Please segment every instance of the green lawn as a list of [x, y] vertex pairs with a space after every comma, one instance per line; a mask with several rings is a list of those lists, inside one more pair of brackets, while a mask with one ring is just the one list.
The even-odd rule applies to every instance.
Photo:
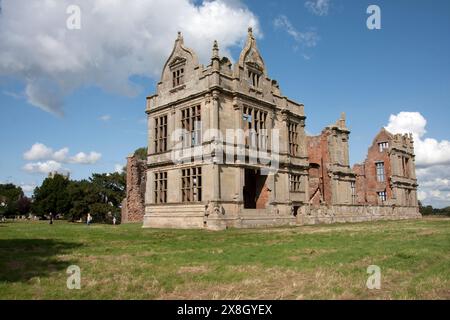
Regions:
[[[42, 222], [14, 222], [0, 224], [0, 299], [268, 299], [450, 299], [450, 219], [431, 218], [420, 220], [328, 225], [267, 229], [239, 230], [235, 229], [217, 232], [198, 230], [162, 230], [142, 229], [140, 224], [90, 226], [60, 222], [52, 225]], [[366, 289], [367, 267], [372, 264], [380, 266], [382, 274], [380, 291]], [[81, 268], [81, 290], [70, 290], [66, 288], [67, 267], [74, 264]]]

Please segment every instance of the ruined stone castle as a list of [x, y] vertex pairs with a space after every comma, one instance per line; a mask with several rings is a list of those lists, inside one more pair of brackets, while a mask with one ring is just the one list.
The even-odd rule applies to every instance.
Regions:
[[336, 123], [327, 126], [319, 136], [308, 136], [305, 131], [306, 120], [304, 106], [282, 95], [277, 81], [270, 79], [250, 27], [247, 40], [238, 60], [234, 65], [225, 57], [220, 57], [218, 44], [214, 41], [211, 60], [208, 66], [200, 65], [196, 53], [184, 46], [182, 34], [178, 35], [172, 52], [163, 68], [161, 79], [157, 86], [157, 93], [147, 98], [146, 111], [148, 118], [148, 159], [142, 161], [133, 156], [128, 157], [127, 172], [127, 196], [123, 204], [122, 221], [142, 221], [144, 227], [165, 228], [201, 228], [217, 230], [233, 227], [247, 227], [366, 221], [385, 219], [419, 218], [413, 144], [412, 135], [393, 135], [383, 128], [375, 138], [364, 163], [349, 167], [349, 130], [343, 113]]

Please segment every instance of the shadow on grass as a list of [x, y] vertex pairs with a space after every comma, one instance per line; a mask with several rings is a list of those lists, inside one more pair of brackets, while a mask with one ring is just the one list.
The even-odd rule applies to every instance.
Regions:
[[0, 242], [0, 281], [13, 282], [25, 282], [34, 277], [45, 277], [53, 272], [65, 270], [69, 265], [74, 264], [74, 261], [64, 260], [60, 260], [55, 256], [66, 253], [71, 249], [81, 246], [81, 244], [59, 241], [48, 239], [2, 239]]

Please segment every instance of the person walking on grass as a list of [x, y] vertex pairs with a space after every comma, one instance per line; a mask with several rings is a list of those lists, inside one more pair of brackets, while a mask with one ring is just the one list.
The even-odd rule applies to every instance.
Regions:
[[53, 213], [50, 212], [50, 219], [49, 224], [52, 225], [53, 223]]
[[116, 226], [116, 217], [114, 216], [112, 221], [114, 226], [115, 224]]
[[88, 213], [87, 217], [87, 221], [86, 221], [88, 226], [89, 226], [92, 220], [92, 217], [90, 213]]

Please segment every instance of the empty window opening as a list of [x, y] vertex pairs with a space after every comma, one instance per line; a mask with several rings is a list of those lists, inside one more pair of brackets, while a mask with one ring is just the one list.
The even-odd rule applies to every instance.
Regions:
[[191, 167], [193, 168], [182, 169], [182, 202], [198, 202], [202, 201], [202, 171], [201, 167]]
[[173, 80], [173, 87], [176, 87], [180, 85], [184, 84], [184, 68], [178, 68], [172, 72]]
[[252, 71], [248, 71], [248, 75], [249, 81], [252, 87], [258, 88], [260, 83], [260, 74], [257, 73]]
[[167, 115], [164, 115], [159, 117], [155, 118], [155, 135], [154, 139], [155, 147], [155, 153], [158, 153], [167, 151]]
[[201, 105], [189, 107], [181, 110], [181, 123], [183, 131], [182, 142], [183, 140], [183, 147], [191, 147], [199, 145], [202, 143], [201, 117]]
[[409, 177], [409, 158], [407, 157], [402, 157], [402, 172], [404, 177]]
[[288, 125], [289, 146], [289, 151], [290, 155], [295, 156], [299, 155], [298, 154], [299, 147], [298, 138], [298, 124], [296, 123], [289, 122]]
[[156, 204], [165, 203], [167, 202], [167, 172], [158, 172], [154, 174], [154, 200]]
[[300, 175], [294, 174], [290, 174], [290, 191], [293, 192], [300, 192], [301, 190], [301, 180], [302, 176]]
[[353, 181], [351, 181], [351, 194], [352, 204], [356, 204], [357, 200], [356, 198], [357, 198], [355, 182]]
[[387, 199], [386, 191], [380, 191], [382, 192], [377, 192], [379, 201], [382, 203], [384, 203]]
[[379, 152], [383, 152], [385, 150], [389, 148], [389, 143], [387, 142], [380, 142], [382, 143], [378, 143], [379, 148]]
[[376, 163], [376, 167], [377, 181], [380, 182], [385, 182], [385, 173], [384, 162], [378, 162]]
[[268, 140], [266, 124], [267, 118], [267, 112], [248, 106], [244, 106], [243, 111], [243, 115], [245, 135], [245, 145], [252, 148], [260, 150], [267, 150], [267, 142]]

